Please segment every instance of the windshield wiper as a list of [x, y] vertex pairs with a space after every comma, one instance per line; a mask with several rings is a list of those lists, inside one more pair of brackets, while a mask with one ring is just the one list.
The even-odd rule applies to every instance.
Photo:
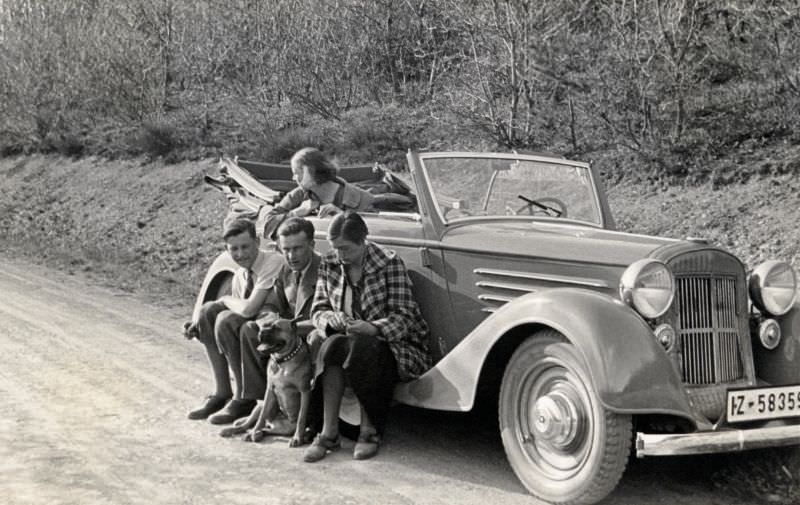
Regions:
[[555, 217], [559, 217], [564, 213], [560, 210], [541, 203], [535, 200], [527, 198], [523, 195], [518, 195], [518, 198], [531, 205], [538, 207], [546, 212], [551, 213]]

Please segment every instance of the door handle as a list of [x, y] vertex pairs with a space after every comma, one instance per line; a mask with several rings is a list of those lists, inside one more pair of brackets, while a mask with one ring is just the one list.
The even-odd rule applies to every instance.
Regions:
[[426, 247], [421, 247], [419, 248], [421, 263], [421, 265], [429, 269], [433, 264], [430, 249]]

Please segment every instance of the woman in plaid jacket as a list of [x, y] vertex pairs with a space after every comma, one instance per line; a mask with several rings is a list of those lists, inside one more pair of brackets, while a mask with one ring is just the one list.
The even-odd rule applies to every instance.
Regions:
[[318, 347], [316, 363], [315, 388], [321, 383], [323, 398], [323, 429], [305, 453], [304, 460], [312, 462], [323, 458], [329, 450], [339, 449], [338, 416], [345, 387], [350, 386], [361, 404], [360, 433], [353, 452], [354, 459], [366, 459], [376, 454], [394, 389], [398, 381], [408, 381], [420, 376], [430, 367], [430, 355], [427, 348], [428, 328], [412, 295], [411, 284], [403, 262], [395, 253], [367, 240], [367, 225], [357, 213], [349, 211], [335, 216], [328, 229], [328, 239], [333, 250], [325, 256], [320, 266], [312, 312], [312, 322], [316, 329], [309, 337], [313, 347]]

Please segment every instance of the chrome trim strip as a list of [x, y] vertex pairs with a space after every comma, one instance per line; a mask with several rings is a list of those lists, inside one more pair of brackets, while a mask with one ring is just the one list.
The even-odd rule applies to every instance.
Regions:
[[502, 283], [498, 282], [479, 281], [476, 284], [477, 287], [482, 288], [492, 288], [526, 292], [531, 293], [537, 292], [537, 289], [517, 284]]
[[496, 302], [507, 303], [513, 300], [513, 297], [508, 297], [496, 295], [479, 294], [477, 299], [484, 301], [492, 301]]
[[566, 276], [513, 271], [478, 268], [472, 271], [477, 275], [488, 275], [526, 279], [550, 282], [556, 282], [586, 286], [604, 288], [609, 288], [608, 282], [598, 279], [571, 277]]
[[[393, 245], [411, 247], [426, 247], [437, 251], [442, 249], [440, 242], [431, 240], [414, 238], [395, 237], [384, 235], [371, 235], [367, 238], [371, 241], [384, 245]], [[327, 235], [325, 231], [319, 231], [315, 233], [315, 238], [325, 240], [327, 239]]]
[[377, 214], [380, 217], [395, 218], [399, 218], [412, 221], [419, 222], [422, 220], [421, 214], [416, 212], [411, 213], [407, 213], [394, 211], [378, 211]]
[[480, 310], [483, 312], [492, 313], [496, 312], [497, 309], [492, 307], [485, 307]]
[[528, 160], [539, 162], [570, 166], [575, 166], [589, 169], [589, 163], [561, 158], [537, 155], [533, 155], [510, 153], [467, 152], [453, 151], [455, 152], [423, 152], [417, 153], [419, 158], [423, 161], [426, 159], [447, 158], [480, 158], [507, 159], [511, 160], [515, 159]]
[[796, 425], [749, 429], [679, 434], [648, 434], [637, 432], [636, 443], [636, 457], [705, 454], [738, 451], [782, 445], [789, 445], [800, 444], [800, 426]]

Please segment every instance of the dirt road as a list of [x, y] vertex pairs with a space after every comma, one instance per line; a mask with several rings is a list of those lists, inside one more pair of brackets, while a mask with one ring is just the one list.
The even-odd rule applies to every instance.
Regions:
[[[131, 296], [67, 274], [0, 258], [0, 503], [11, 505], [34, 504], [273, 504], [471, 504], [500, 503], [507, 505], [536, 503], [517, 482], [506, 462], [497, 435], [464, 414], [435, 413], [402, 407], [395, 408], [386, 443], [377, 458], [368, 462], [352, 461], [350, 445], [319, 463], [307, 465], [301, 461], [301, 449], [289, 449], [286, 438], [255, 445], [219, 437], [215, 425], [185, 419], [186, 410], [196, 405], [211, 386], [200, 344], [185, 341], [177, 330], [191, 308], [165, 310]], [[604, 503], [625, 504], [746, 504], [714, 486], [707, 477], [718, 459], [697, 458], [633, 461], [620, 486]]]

